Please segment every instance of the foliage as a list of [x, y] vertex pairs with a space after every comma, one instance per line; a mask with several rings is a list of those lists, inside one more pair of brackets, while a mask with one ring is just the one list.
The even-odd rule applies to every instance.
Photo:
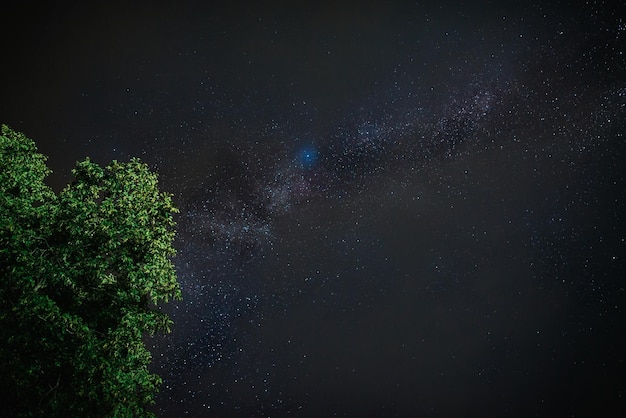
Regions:
[[43, 181], [50, 172], [33, 141], [3, 125], [0, 137], [0, 327], [0, 389], [6, 401], [4, 408], [12, 416], [114, 416], [118, 417], [151, 415], [145, 409], [153, 402], [161, 379], [147, 370], [151, 357], [142, 340], [144, 335], [169, 330], [172, 321], [158, 309], [158, 303], [181, 297], [172, 262], [174, 229], [173, 213], [177, 212], [168, 194], [159, 192], [156, 175], [136, 158], [127, 163], [113, 162], [104, 169], [88, 159], [79, 163], [73, 171], [75, 180], [57, 195]]

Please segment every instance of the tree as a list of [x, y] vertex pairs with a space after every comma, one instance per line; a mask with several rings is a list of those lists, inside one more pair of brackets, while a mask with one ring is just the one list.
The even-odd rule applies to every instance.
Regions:
[[146, 407], [153, 403], [161, 379], [147, 369], [152, 357], [141, 339], [146, 335], [169, 330], [171, 321], [158, 304], [181, 296], [172, 262], [174, 230], [173, 214], [177, 212], [169, 195], [158, 191], [157, 176], [136, 158], [125, 164], [114, 161], [104, 169], [88, 159], [78, 163], [72, 173], [76, 179], [57, 195], [43, 181], [50, 172], [32, 140], [2, 125], [0, 140], [0, 387], [10, 416], [149, 416]]

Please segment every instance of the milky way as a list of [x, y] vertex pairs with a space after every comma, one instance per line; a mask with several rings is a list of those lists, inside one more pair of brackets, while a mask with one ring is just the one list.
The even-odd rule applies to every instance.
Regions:
[[[560, 61], [566, 50], [547, 53], [538, 52], [516, 69], [486, 62], [478, 74], [471, 72], [463, 87], [442, 88], [422, 85], [403, 95], [392, 88], [382, 89], [321, 130], [304, 131], [293, 127], [294, 121], [273, 122], [251, 135], [257, 140], [225, 150], [204, 182], [191, 177], [189, 189], [179, 192], [186, 199], [181, 220], [179, 274], [186, 300], [170, 309], [178, 327], [171, 336], [155, 345], [160, 372], [165, 373], [165, 395], [185, 405], [171, 410], [211, 411], [242, 416], [297, 412], [310, 406], [306, 396], [291, 394], [289, 380], [296, 386], [302, 372], [309, 380], [316, 372], [307, 368], [321, 359], [311, 359], [304, 342], [274, 335], [272, 317], [286, 327], [314, 327], [315, 321], [349, 321], [354, 312], [367, 315], [368, 309], [402, 289], [408, 274], [391, 259], [398, 258], [374, 230], [393, 222], [386, 218], [408, 211], [418, 218], [428, 211], [434, 189], [464, 203], [477, 198], [453, 182], [447, 183], [445, 170], [456, 170], [466, 162], [473, 170], [483, 154], [500, 159], [531, 159], [544, 168], [548, 159], [558, 166], [583, 164], [586, 154], [610, 145], [615, 133], [608, 120], [624, 121], [624, 84], [591, 85], [584, 77], [575, 80]], [[567, 266], [567, 245], [580, 245], [582, 241], [562, 236], [576, 233], [567, 205], [578, 207], [583, 201], [560, 202], [555, 195], [555, 207], [540, 215], [531, 201], [521, 215], [511, 215], [507, 223], [521, 223], [514, 234], [530, 235], [522, 245], [528, 251], [540, 253], [532, 262]], [[421, 279], [420, 292], [432, 297], [465, 288], [490, 257], [468, 262], [458, 251], [471, 251], [453, 246], [442, 251], [429, 250], [427, 265], [435, 274]], [[488, 189], [493, 169], [486, 166], [487, 173], [463, 175], [470, 189]], [[478, 246], [488, 230], [489, 218], [471, 226], [471, 236]], [[490, 384], [495, 367], [486, 362], [474, 371], [482, 384]], [[339, 361], [332, 372], [341, 377], [356, 371]], [[500, 202], [504, 213], [510, 204], [510, 190]], [[289, 315], [297, 316], [302, 324], [290, 325]], [[342, 398], [350, 411], [355, 398]], [[479, 212], [485, 217], [502, 215], [488, 215], [493, 208]], [[470, 175], [483, 178], [471, 184]], [[547, 41], [546, 50], [559, 39]], [[486, 317], [499, 315], [494, 308]], [[331, 411], [322, 401], [321, 411]], [[407, 410], [402, 401], [396, 410]]]

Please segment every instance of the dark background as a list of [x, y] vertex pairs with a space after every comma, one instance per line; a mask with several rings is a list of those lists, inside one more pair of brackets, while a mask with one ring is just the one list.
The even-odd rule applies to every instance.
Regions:
[[100, 164], [139, 156], [160, 174], [161, 188], [172, 193], [179, 208], [176, 264], [185, 300], [165, 307], [175, 321], [172, 335], [150, 339], [155, 369], [165, 380], [153, 411], [159, 416], [282, 417], [621, 416], [625, 413], [624, 266], [624, 178], [626, 103], [626, 19], [611, 2], [306, 2], [176, 2], [89, 2], [43, 5], [23, 1], [1, 14], [0, 121], [34, 139], [54, 172], [49, 182], [57, 191], [71, 180], [70, 168], [87, 155]]

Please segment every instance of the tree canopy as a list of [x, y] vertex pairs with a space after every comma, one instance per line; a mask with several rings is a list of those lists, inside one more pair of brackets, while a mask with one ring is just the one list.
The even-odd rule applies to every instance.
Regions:
[[78, 163], [73, 171], [74, 181], [58, 194], [45, 184], [45, 178], [50, 172], [45, 163], [46, 157], [38, 153], [33, 141], [3, 125], [0, 136], [0, 314], [0, 388], [7, 404], [3, 408], [12, 416], [147, 416], [147, 406], [153, 403], [161, 378], [147, 370], [152, 356], [143, 343], [144, 335], [170, 331], [171, 319], [159, 309], [159, 304], [181, 295], [171, 259], [175, 252], [172, 246], [175, 230], [173, 214], [177, 212], [170, 195], [159, 191], [156, 174], [137, 158], [125, 163], [114, 161], [104, 169], [88, 159]]

